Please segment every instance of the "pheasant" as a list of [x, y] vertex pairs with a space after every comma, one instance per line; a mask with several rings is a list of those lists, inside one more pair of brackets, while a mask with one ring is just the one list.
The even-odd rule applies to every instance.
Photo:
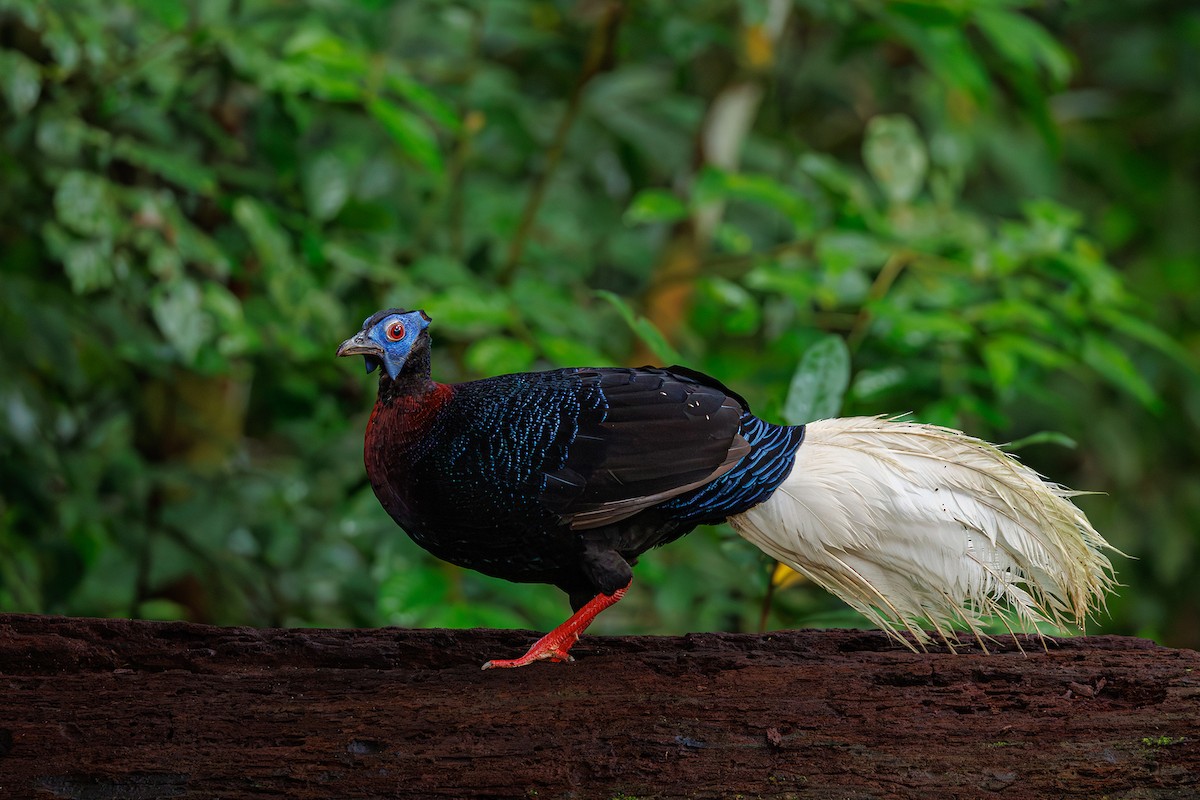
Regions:
[[365, 434], [365, 472], [381, 505], [415, 542], [440, 559], [510, 581], [552, 584], [567, 593], [574, 614], [517, 658], [488, 661], [484, 669], [571, 660], [569, 650], [596, 615], [622, 598], [632, 582], [632, 567], [643, 553], [687, 534], [698, 525], [729, 521], [735, 532], [841, 599], [911, 648], [929, 642], [922, 620], [942, 635], [957, 622], [980, 635], [983, 617], [1008, 607], [1023, 625], [1082, 623], [1115, 584], [1105, 541], [1070, 499], [1076, 493], [1045, 481], [1037, 473], [991, 444], [945, 427], [881, 417], [850, 417], [782, 427], [754, 417], [744, 398], [714, 378], [684, 367], [572, 368], [504, 375], [450, 385], [432, 380], [430, 318], [423, 311], [392, 308], [373, 313], [337, 350], [337, 356], [363, 356], [368, 374], [380, 368], [378, 395]]

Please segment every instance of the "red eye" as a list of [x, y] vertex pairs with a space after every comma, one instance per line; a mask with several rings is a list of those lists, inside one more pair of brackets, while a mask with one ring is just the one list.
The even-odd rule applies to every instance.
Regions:
[[388, 326], [386, 333], [387, 338], [392, 341], [398, 341], [404, 338], [405, 332], [404, 326], [401, 322], [397, 321]]

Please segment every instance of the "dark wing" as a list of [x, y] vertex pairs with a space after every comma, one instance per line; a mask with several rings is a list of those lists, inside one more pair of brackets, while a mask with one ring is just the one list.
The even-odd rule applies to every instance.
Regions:
[[573, 530], [596, 528], [623, 520], [645, 509], [709, 483], [732, 469], [751, 449], [739, 433], [744, 401], [701, 373], [644, 368], [581, 370], [582, 391], [599, 391], [597, 406], [581, 414], [563, 466], [547, 473], [543, 499], [548, 508], [568, 520]]

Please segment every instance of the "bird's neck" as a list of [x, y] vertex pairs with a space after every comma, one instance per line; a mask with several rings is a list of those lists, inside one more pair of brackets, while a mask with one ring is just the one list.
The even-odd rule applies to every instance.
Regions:
[[439, 385], [431, 379], [430, 355], [428, 348], [422, 348], [410, 355], [397, 377], [393, 380], [384, 372], [380, 379], [378, 401], [384, 405], [391, 405], [401, 399], [418, 399], [427, 394], [436, 391]]

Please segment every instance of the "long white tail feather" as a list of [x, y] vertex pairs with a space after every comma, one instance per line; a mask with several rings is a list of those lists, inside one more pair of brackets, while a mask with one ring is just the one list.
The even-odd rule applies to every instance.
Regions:
[[1104, 595], [1115, 586], [1111, 563], [1102, 551], [1111, 548], [1069, 498], [1080, 494], [1043, 480], [1040, 475], [994, 445], [949, 428], [879, 417], [854, 417], [810, 422], [790, 475], [768, 500], [729, 520], [737, 532], [770, 555], [831, 592], [912, 648], [899, 630], [908, 631], [920, 646], [929, 640], [921, 625], [924, 620], [948, 642], [945, 631], [958, 621], [982, 638], [982, 618], [1011, 609], [1023, 627], [1045, 622], [1062, 629], [1072, 622], [1082, 628], [1086, 617], [1104, 606]]

